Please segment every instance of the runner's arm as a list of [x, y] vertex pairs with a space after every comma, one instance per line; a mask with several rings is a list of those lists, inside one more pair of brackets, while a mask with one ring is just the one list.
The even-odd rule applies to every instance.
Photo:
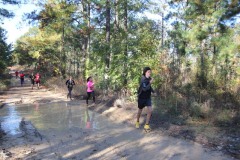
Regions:
[[149, 82], [148, 85], [146, 81], [145, 80], [142, 84], [142, 89], [143, 91], [147, 91], [147, 90], [151, 89], [151, 84]]

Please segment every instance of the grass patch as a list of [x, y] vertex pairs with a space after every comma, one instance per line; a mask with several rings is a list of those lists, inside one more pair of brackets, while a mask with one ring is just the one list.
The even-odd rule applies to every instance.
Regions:
[[227, 109], [223, 109], [225, 110], [219, 111], [218, 112], [216, 115], [214, 123], [218, 126], [220, 127], [224, 127], [231, 126], [233, 123], [234, 118], [236, 115], [235, 116], [236, 112], [235, 114], [234, 111]]

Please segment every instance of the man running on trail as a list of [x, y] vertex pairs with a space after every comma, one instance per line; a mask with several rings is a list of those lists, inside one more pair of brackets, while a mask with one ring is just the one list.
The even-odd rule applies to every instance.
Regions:
[[86, 102], [88, 106], [88, 101], [91, 96], [93, 97], [93, 101], [95, 105], [95, 97], [94, 88], [94, 84], [92, 78], [93, 77], [88, 77], [87, 80], [87, 97]]
[[140, 128], [139, 121], [142, 111], [142, 110], [146, 105], [148, 110], [147, 114], [146, 125], [145, 123], [144, 128], [146, 131], [150, 131], [151, 129], [149, 125], [150, 118], [152, 113], [151, 93], [152, 92], [154, 92], [151, 86], [152, 82], [153, 84], [153, 79], [149, 76], [151, 76], [151, 69], [149, 67], [145, 67], [143, 70], [142, 78], [141, 79], [140, 86], [138, 92], [138, 110], [137, 117], [136, 128]]
[[20, 79], [21, 85], [22, 87], [24, 82], [24, 78], [25, 74], [24, 76], [23, 72], [20, 73]]
[[35, 76], [35, 81], [37, 85], [38, 90], [39, 89], [40, 83], [40, 79], [41, 77], [39, 73], [38, 72]]
[[70, 76], [68, 80], [66, 82], [67, 88], [68, 86], [68, 90], [67, 99], [69, 96], [71, 101], [72, 99], [72, 94], [71, 94], [73, 87], [74, 84], [75, 86], [75, 83], [71, 76]]
[[31, 81], [31, 84], [32, 90], [35, 83], [35, 77], [33, 73], [29, 76], [29, 77]]

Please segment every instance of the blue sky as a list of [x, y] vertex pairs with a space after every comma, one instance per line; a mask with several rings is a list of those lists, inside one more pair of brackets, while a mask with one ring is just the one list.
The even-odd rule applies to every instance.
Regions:
[[4, 20], [2, 25], [1, 23], [1, 27], [8, 31], [7, 35], [7, 43], [13, 43], [21, 36], [28, 31], [28, 30], [31, 26], [22, 20], [22, 17], [24, 13], [29, 13], [35, 9], [37, 9], [37, 7], [33, 4], [26, 4], [22, 5], [4, 5], [3, 9], [4, 8], [7, 9], [10, 11], [14, 12], [15, 16], [15, 17], [10, 19], [6, 18]]

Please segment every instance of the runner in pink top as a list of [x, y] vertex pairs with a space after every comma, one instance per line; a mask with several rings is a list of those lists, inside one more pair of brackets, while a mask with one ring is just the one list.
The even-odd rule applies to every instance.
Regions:
[[86, 102], [88, 105], [88, 101], [91, 96], [93, 97], [93, 101], [95, 104], [95, 99], [94, 88], [94, 84], [92, 78], [93, 77], [88, 77], [87, 82], [87, 98]]
[[87, 82], [87, 92], [93, 92], [94, 84], [92, 81], [93, 80], [91, 80]]
[[41, 77], [39, 73], [38, 72], [35, 76], [35, 81], [37, 85], [38, 90], [39, 89], [40, 81], [40, 79]]

